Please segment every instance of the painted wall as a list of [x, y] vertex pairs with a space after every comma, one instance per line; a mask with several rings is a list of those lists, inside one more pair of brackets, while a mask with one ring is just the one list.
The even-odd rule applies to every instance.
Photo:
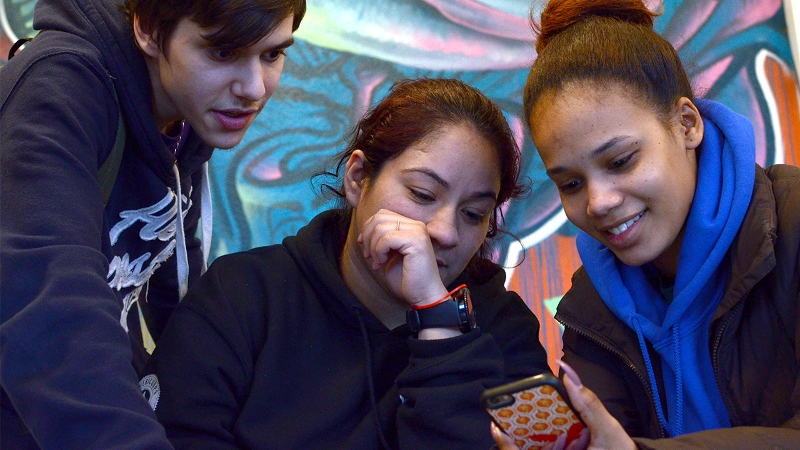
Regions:
[[[385, 94], [393, 82], [404, 77], [456, 77], [482, 90], [503, 108], [524, 150], [524, 173], [532, 179], [533, 193], [529, 199], [509, 205], [504, 226], [521, 239], [500, 240], [496, 258], [509, 267], [508, 287], [519, 292], [542, 322], [542, 337], [553, 361], [560, 353], [560, 328], [551, 315], [561, 295], [568, 289], [571, 274], [580, 264], [574, 244], [575, 229], [566, 221], [555, 189], [548, 180], [521, 118], [522, 90], [529, 66], [536, 56], [528, 19], [530, 11], [537, 18], [544, 0], [308, 0], [308, 13], [296, 36], [299, 42], [290, 49], [281, 86], [239, 146], [230, 151], [218, 151], [212, 159], [215, 218], [214, 256], [279, 242], [332, 204], [320, 197], [311, 180], [314, 175], [330, 168], [331, 157], [344, 147], [343, 138], [361, 114]], [[758, 161], [763, 165], [785, 162], [797, 165], [800, 161], [800, 113], [797, 82], [786, 21], [799, 15], [796, 0], [746, 0], [666, 0], [655, 27], [676, 46], [701, 96], [721, 101], [752, 120], [756, 131]], [[30, 35], [34, 0], [0, 0], [0, 54], [4, 58], [14, 37]], [[650, 7], [657, 8], [657, 0], [649, 0]]]

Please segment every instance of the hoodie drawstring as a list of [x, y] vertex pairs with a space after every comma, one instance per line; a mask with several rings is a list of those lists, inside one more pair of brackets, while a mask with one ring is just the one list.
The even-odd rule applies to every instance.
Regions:
[[682, 434], [683, 417], [683, 388], [682, 371], [680, 366], [679, 333], [677, 324], [673, 326], [672, 331], [673, 346], [675, 354], [676, 366], [676, 414], [675, 427], [671, 426], [665, 417], [656, 380], [653, 369], [652, 364], [643, 334], [637, 317], [633, 315], [630, 321], [637, 335], [640, 347], [644, 358], [649, 379], [652, 388], [657, 416], [659, 421], [670, 437], [674, 437]]
[[186, 247], [185, 235], [183, 219], [183, 214], [182, 197], [180, 176], [176, 163], [173, 166], [173, 172], [176, 179], [176, 205], [177, 209], [176, 222], [176, 245], [177, 267], [177, 273], [179, 288], [179, 298], [182, 300], [188, 290], [188, 255]]
[[381, 423], [375, 395], [372, 371], [371, 349], [369, 343], [369, 336], [363, 319], [357, 306], [353, 306], [354, 311], [359, 323], [366, 353], [366, 359], [367, 365], [366, 370], [369, 396], [373, 412], [374, 424], [381, 443], [386, 450], [391, 448], [386, 440], [381, 427]]
[[[173, 164], [173, 173], [176, 179], [176, 204], [177, 208], [176, 223], [176, 241], [177, 273], [179, 289], [179, 297], [182, 301], [188, 290], [189, 263], [184, 226], [184, 216], [180, 176], [177, 164]], [[201, 170], [201, 232], [203, 259], [202, 273], [206, 270], [210, 251], [212, 228], [211, 194], [208, 178], [208, 162], [205, 162]]]
[[679, 345], [680, 342], [679, 337], [678, 322], [672, 328], [673, 332], [672, 333], [675, 363], [676, 379], [676, 421], [674, 430], [677, 436], [683, 434], [683, 377], [681, 363], [681, 355]]
[[209, 163], [205, 162], [202, 168], [201, 191], [201, 233], [203, 260], [202, 273], [207, 270], [210, 253], [212, 233], [213, 218], [212, 201], [209, 178]]

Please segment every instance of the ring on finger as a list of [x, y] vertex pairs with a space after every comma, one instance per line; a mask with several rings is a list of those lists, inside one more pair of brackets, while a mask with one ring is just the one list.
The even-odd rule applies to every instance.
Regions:
[[399, 231], [400, 227], [400, 220], [397, 220], [396, 225], [396, 231]]

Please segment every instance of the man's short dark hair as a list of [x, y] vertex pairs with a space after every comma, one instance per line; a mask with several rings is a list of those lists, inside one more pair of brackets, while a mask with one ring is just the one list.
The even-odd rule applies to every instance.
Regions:
[[154, 36], [160, 49], [164, 51], [179, 21], [186, 16], [202, 28], [219, 30], [207, 36], [210, 46], [224, 50], [230, 50], [247, 47], [255, 43], [273, 31], [281, 21], [293, 14], [293, 32], [297, 29], [306, 11], [306, 0], [125, 0], [124, 7], [128, 20], [132, 25], [134, 16], [138, 18], [141, 28]]

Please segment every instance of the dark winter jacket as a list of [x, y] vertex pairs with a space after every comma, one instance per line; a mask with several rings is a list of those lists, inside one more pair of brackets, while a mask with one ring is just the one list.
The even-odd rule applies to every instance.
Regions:
[[[179, 277], [185, 282], [199, 277], [204, 259], [196, 238], [204, 180], [204, 165], [213, 151], [191, 131], [185, 139], [178, 162], [164, 141], [153, 116], [151, 86], [146, 64], [120, 7], [121, 0], [38, 0], [34, 16], [34, 28], [45, 30], [0, 69], [0, 291], [0, 348], [3, 447], [17, 448], [10, 439], [30, 432], [42, 448], [168, 448], [164, 432], [138, 386], [134, 364], [142, 366], [147, 356], [139, 323], [146, 323], [151, 339], [156, 339], [179, 299]], [[115, 184], [105, 209], [97, 171], [109, 154], [117, 135], [120, 107], [123, 114], [127, 140]], [[189, 241], [176, 241], [177, 193], [182, 193], [183, 228]], [[188, 276], [178, 277], [175, 249], [187, 249]]]
[[[800, 167], [776, 165], [764, 170], [757, 167], [754, 193], [747, 214], [729, 253], [731, 276], [724, 295], [712, 319], [709, 346], [716, 379], [727, 408], [733, 428], [702, 431], [667, 440], [657, 418], [643, 358], [636, 334], [612, 313], [597, 293], [583, 267], [574, 274], [572, 287], [559, 304], [556, 319], [564, 325], [564, 360], [577, 371], [585, 385], [595, 392], [612, 415], [614, 415], [642, 449], [706, 448], [744, 449], [763, 448], [797, 448], [800, 443], [800, 332], [798, 310], [800, 296]], [[654, 360], [653, 367], [658, 372], [661, 364]], [[650, 355], [657, 358], [657, 354], [651, 349]]]
[[423, 449], [488, 449], [493, 443], [489, 431], [489, 417], [477, 401], [484, 388], [549, 370], [544, 349], [538, 340], [539, 322], [517, 294], [504, 290], [505, 272], [497, 265], [482, 281], [461, 276], [454, 284], [465, 282], [471, 291], [479, 329], [450, 339], [428, 341], [415, 339], [406, 324], [389, 330], [351, 293], [340, 275], [338, 261], [344, 244], [341, 215], [335, 211], [321, 214], [295, 236], [286, 238], [282, 244], [218, 258], [176, 311], [150, 361], [152, 373], [142, 380], [157, 400], [156, 412], [176, 448], [199, 449], [373, 449], [385, 447]]

